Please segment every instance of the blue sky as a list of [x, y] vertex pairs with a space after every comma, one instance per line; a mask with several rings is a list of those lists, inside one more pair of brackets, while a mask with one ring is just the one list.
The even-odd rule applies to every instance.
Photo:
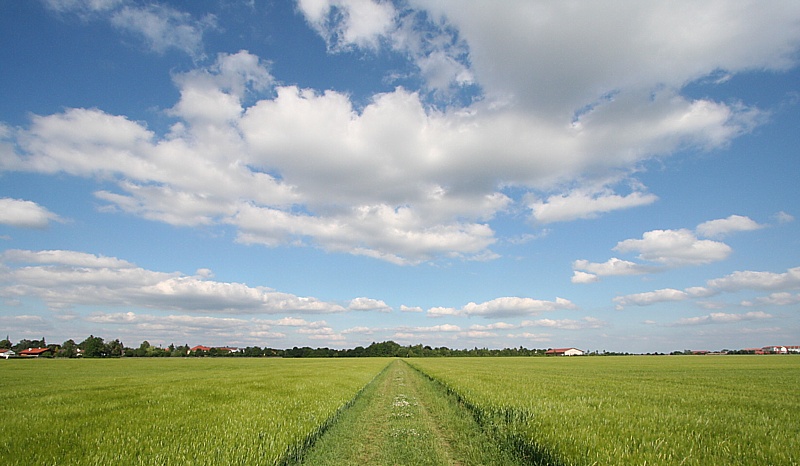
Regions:
[[798, 227], [800, 120], [800, 5], [796, 2], [634, 2], [626, 3], [303, 0], [296, 2], [136, 2], [124, 0], [0, 2], [0, 330], [13, 339], [82, 340], [91, 333], [136, 347], [144, 339], [156, 344], [352, 347], [382, 340], [458, 348], [559, 347], [636, 352], [757, 347], [773, 344], [800, 344], [800, 232]]

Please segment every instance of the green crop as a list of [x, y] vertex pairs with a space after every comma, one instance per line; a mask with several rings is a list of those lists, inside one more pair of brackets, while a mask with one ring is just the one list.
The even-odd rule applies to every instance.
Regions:
[[386, 359], [308, 360], [179, 358], [168, 359], [64, 360], [30, 360], [4, 361], [0, 374], [0, 391], [3, 395], [0, 416], [3, 421], [3, 435], [0, 439], [0, 463], [7, 465], [225, 465], [280, 464], [299, 455], [388, 363]]
[[790, 465], [800, 463], [800, 356], [684, 356], [642, 357], [414, 359], [411, 364], [444, 385], [461, 399], [482, 425], [535, 463], [574, 465], [672, 464], [689, 465]]

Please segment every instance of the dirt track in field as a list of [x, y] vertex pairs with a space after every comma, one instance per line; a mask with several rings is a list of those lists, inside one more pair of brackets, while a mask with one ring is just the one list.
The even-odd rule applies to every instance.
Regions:
[[486, 436], [468, 412], [440, 387], [401, 360], [396, 360], [364, 390], [361, 396], [317, 442], [305, 457], [303, 465], [357, 465], [361, 466], [386, 465], [432, 466], [505, 465], [519, 464], [516, 458], [502, 450]]

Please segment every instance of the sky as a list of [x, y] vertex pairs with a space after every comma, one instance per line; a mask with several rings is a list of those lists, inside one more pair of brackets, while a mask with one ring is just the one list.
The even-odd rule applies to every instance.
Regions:
[[13, 340], [46, 338], [50, 344], [95, 335], [136, 347], [145, 339], [152, 344], [351, 348], [381, 341], [459, 348], [579, 348], [590, 351], [653, 352], [730, 349], [800, 343], [800, 1], [577, 2], [425, 0], [350, 0], [141, 2], [126, 0], [0, 1], [0, 334]]

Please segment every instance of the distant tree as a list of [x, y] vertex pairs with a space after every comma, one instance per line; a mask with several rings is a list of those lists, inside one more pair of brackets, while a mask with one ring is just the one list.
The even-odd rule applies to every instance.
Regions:
[[77, 352], [78, 346], [72, 339], [70, 339], [62, 343], [61, 347], [56, 353], [57, 356], [60, 357], [72, 358], [77, 356]]
[[8, 338], [8, 335], [5, 340], [0, 340], [0, 349], [10, 349], [12, 348], [12, 344]]
[[78, 345], [83, 352], [84, 357], [94, 358], [95, 357], [102, 357], [106, 355], [104, 350], [106, 350], [103, 338], [91, 335]]
[[15, 345], [11, 348], [16, 352], [19, 352], [26, 349], [33, 348], [41, 348], [46, 347], [46, 343], [44, 339], [40, 340], [34, 340], [22, 339]]
[[171, 353], [172, 358], [173, 357], [184, 357], [188, 355], [190, 348], [187, 343], [186, 345], [174, 347]]
[[124, 346], [119, 339], [114, 339], [116, 340], [106, 343], [104, 351], [107, 355], [114, 357], [120, 357], [124, 355]]

